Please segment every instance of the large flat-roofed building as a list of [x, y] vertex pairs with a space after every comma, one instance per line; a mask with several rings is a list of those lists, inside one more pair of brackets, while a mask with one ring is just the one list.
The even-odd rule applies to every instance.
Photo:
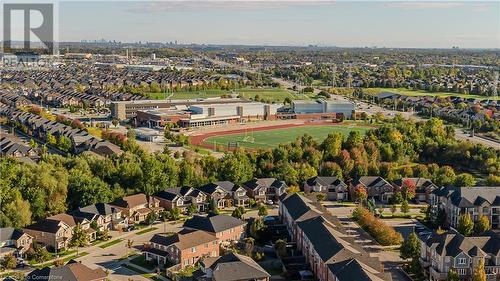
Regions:
[[143, 110], [137, 111], [136, 116], [137, 124], [143, 126], [152, 127], [150, 128], [159, 127], [163, 127], [167, 124], [172, 123], [178, 124], [181, 119], [189, 118], [190, 112], [184, 110], [172, 109], [169, 108], [165, 109]]
[[256, 102], [249, 102], [247, 103], [211, 104], [193, 105], [189, 106], [189, 110], [192, 114], [187, 118], [179, 120], [182, 127], [195, 127], [215, 125], [235, 123], [238, 122], [252, 120], [271, 120], [276, 118], [277, 109], [282, 105], [272, 104], [267, 104]]
[[235, 98], [224, 99], [222, 98], [210, 98], [208, 99], [175, 100], [166, 99], [164, 100], [144, 100], [122, 101], [117, 101], [111, 102], [111, 112], [112, 118], [120, 120], [125, 120], [131, 118], [136, 117], [137, 111], [143, 111], [161, 109], [167, 109], [174, 108], [177, 106], [184, 105], [184, 106], [204, 104], [222, 104], [241, 103], [245, 103], [245, 101], [241, 99]]
[[344, 100], [311, 100], [299, 100], [292, 102], [292, 109], [293, 113], [298, 114], [314, 114], [331, 113], [342, 114], [346, 118], [351, 118], [352, 114], [355, 109], [355, 104], [352, 102]]

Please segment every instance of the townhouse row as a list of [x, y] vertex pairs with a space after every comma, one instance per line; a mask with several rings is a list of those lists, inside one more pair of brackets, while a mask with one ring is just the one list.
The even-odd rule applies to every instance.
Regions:
[[304, 183], [303, 188], [306, 193], [314, 192], [323, 193], [326, 195], [327, 200], [334, 201], [347, 201], [352, 194], [353, 189], [358, 186], [361, 186], [366, 189], [368, 197], [387, 204], [394, 195], [397, 190], [401, 190], [405, 184], [414, 184], [416, 193], [414, 200], [418, 202], [429, 202], [431, 192], [437, 188], [437, 187], [431, 180], [423, 178], [402, 178], [390, 183], [382, 177], [376, 176], [362, 176], [348, 184], [336, 177], [329, 177], [317, 176], [309, 179]]
[[306, 260], [317, 280], [322, 281], [367, 280], [381, 281], [384, 280], [392, 280], [390, 274], [384, 272], [383, 266], [378, 259], [370, 256], [354, 239], [339, 222], [337, 218], [323, 211], [321, 206], [317, 202], [313, 202], [306, 198], [296, 193], [295, 194], [284, 196], [279, 204], [279, 216], [289, 231], [292, 241], [296, 243], [298, 250], [304, 255]]

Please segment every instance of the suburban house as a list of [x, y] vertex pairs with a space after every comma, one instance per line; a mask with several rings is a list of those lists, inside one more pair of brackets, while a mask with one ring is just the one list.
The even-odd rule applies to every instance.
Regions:
[[304, 184], [304, 192], [307, 193], [315, 192], [318, 193], [323, 193], [327, 196], [327, 200], [336, 201], [343, 201], [348, 199], [348, 186], [341, 180], [336, 177], [327, 177], [318, 176], [308, 179]]
[[220, 181], [216, 182], [210, 183], [199, 188], [205, 192], [215, 190], [222, 190], [226, 192], [225, 200], [225, 204], [229, 207], [234, 206], [247, 206], [249, 197], [247, 195], [247, 191], [242, 187], [232, 182], [228, 181]]
[[17, 140], [13, 138], [7, 137], [0, 137], [0, 154], [4, 156], [9, 156], [20, 159], [25, 160], [37, 160], [40, 156], [40, 150], [36, 148], [30, 147], [29, 145], [22, 143]]
[[73, 216], [81, 218], [85, 218], [91, 222], [96, 222], [98, 227], [101, 231], [105, 230], [116, 229], [122, 228], [127, 226], [126, 221], [122, 217], [122, 213], [121, 209], [105, 203], [95, 203], [97, 204], [90, 205], [83, 207], [78, 208], [73, 214]]
[[452, 226], [457, 227], [459, 219], [462, 214], [469, 213], [475, 223], [479, 217], [483, 215], [489, 219], [493, 229], [498, 229], [500, 224], [500, 186], [492, 187], [483, 187], [445, 187], [434, 190], [430, 195], [430, 205], [434, 216], [437, 216], [440, 210], [446, 213], [448, 221]]
[[152, 196], [148, 196], [144, 193], [140, 193], [134, 195], [126, 196], [110, 204], [119, 208], [122, 210], [122, 216], [128, 219], [128, 224], [140, 223], [146, 220], [147, 216], [151, 213], [158, 213], [164, 209], [159, 206], [159, 200]]
[[108, 280], [106, 272], [102, 268], [92, 269], [86, 266], [79, 262], [73, 260], [66, 264], [67, 265], [52, 267], [45, 267], [41, 269], [37, 269], [33, 271], [27, 275], [26, 280], [55, 280], [88, 281], [103, 281]]
[[[393, 196], [393, 192], [394, 188], [391, 184], [381, 177], [375, 176], [363, 176], [355, 180], [351, 183], [350, 193], [355, 187], [359, 185], [363, 186], [367, 190], [368, 198], [372, 198], [379, 201], [383, 203], [388, 203], [390, 198]], [[351, 196], [352, 199], [352, 193]]]
[[33, 238], [33, 242], [36, 242], [42, 244], [51, 249], [60, 250], [68, 247], [69, 241], [72, 236], [72, 230], [73, 228], [63, 221], [57, 220], [44, 219], [44, 220], [38, 222], [31, 225], [27, 226], [22, 230]]
[[61, 213], [47, 218], [48, 220], [61, 221], [67, 224], [71, 229], [71, 230], [79, 224], [80, 228], [86, 232], [90, 241], [94, 241], [96, 239], [96, 235], [97, 231], [90, 227], [91, 222], [88, 219], [84, 218], [76, 217], [65, 213]]
[[460, 275], [460, 280], [470, 280], [473, 269], [479, 264], [480, 260], [484, 261], [487, 280], [496, 281], [500, 275], [500, 236], [492, 231], [487, 232], [481, 236], [470, 237], [466, 237], [455, 231], [449, 231], [441, 234], [435, 233], [421, 239], [420, 244], [420, 254], [419, 261], [426, 275], [433, 281], [446, 280], [449, 272], [451, 269]]
[[221, 242], [226, 242], [237, 241], [244, 238], [245, 232], [246, 222], [231, 216], [223, 215], [209, 215], [205, 217], [196, 215], [190, 219], [186, 220], [183, 227], [188, 229], [201, 230], [209, 233], [213, 235]]
[[385, 273], [382, 265], [378, 259], [370, 256], [363, 248], [363, 246], [356, 242], [356, 238], [352, 237], [338, 219], [332, 216], [328, 213], [323, 213], [319, 208], [319, 203], [310, 201], [298, 194], [284, 196], [279, 206], [280, 207], [279, 214], [282, 220], [292, 234], [292, 241], [296, 243], [297, 250], [301, 252], [314, 275], [316, 279], [320, 281], [355, 280], [371, 280], [375, 281], [392, 280], [390, 273]]
[[200, 262], [200, 270], [193, 273], [194, 280], [201, 281], [241, 281], [245, 280], [262, 281], [268, 281], [270, 278], [270, 274], [268, 273], [250, 257], [233, 253], [219, 257], [209, 257], [203, 258]]
[[179, 187], [177, 188], [171, 188], [155, 193], [154, 196], [159, 202], [159, 206], [165, 209], [170, 210], [176, 207], [182, 212], [184, 213], [189, 206], [193, 204], [197, 206], [197, 211], [205, 211], [208, 205], [207, 200], [207, 195], [200, 190], [189, 187]]
[[258, 179], [253, 179], [242, 184], [242, 185], [247, 191], [247, 195], [251, 198], [258, 202], [265, 202], [270, 200], [274, 202], [277, 202], [280, 196], [286, 191], [287, 186], [284, 181], [280, 181], [274, 178], [262, 178]]
[[418, 202], [429, 202], [430, 195], [432, 191], [438, 188], [431, 180], [424, 178], [402, 178], [397, 180], [393, 182], [395, 188], [401, 189], [406, 181], [411, 181], [414, 185], [415, 183], [416, 190], [416, 194], [414, 199]]
[[218, 208], [222, 209], [227, 207], [231, 207], [233, 204], [233, 200], [230, 194], [224, 189], [217, 184], [211, 183], [198, 187], [199, 191], [200, 190], [207, 194], [207, 200], [214, 202]]
[[218, 240], [215, 236], [204, 231], [184, 229], [177, 233], [156, 234], [150, 239], [149, 244], [144, 249], [145, 256], [146, 260], [154, 260], [161, 265], [179, 265], [180, 269], [186, 266], [194, 265], [198, 262], [200, 258], [207, 256], [215, 257], [219, 255], [219, 245]]
[[29, 234], [25, 233], [21, 230], [15, 229], [11, 227], [5, 228], [0, 228], [0, 258], [5, 256], [11, 254], [17, 257], [23, 257], [23, 255], [30, 247], [32, 243], [32, 238]]

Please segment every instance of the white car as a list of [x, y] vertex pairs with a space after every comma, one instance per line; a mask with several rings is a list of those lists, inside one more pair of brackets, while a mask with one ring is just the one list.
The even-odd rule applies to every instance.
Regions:
[[272, 200], [268, 200], [267, 199], [266, 204], [271, 205], [275, 204], [274, 203]]

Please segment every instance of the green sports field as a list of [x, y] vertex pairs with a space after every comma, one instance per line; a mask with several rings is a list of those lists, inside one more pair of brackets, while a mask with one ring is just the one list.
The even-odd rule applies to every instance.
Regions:
[[249, 148], [253, 149], [260, 148], [273, 148], [282, 143], [288, 143], [293, 142], [296, 138], [301, 136], [306, 133], [312, 136], [317, 141], [321, 141], [325, 139], [328, 134], [339, 132], [345, 135], [348, 135], [350, 131], [358, 131], [364, 134], [372, 128], [356, 124], [351, 125], [316, 125], [278, 129], [267, 130], [263, 131], [253, 131], [249, 129], [244, 133], [240, 133], [221, 136], [215, 136], [207, 138], [204, 142], [207, 145], [217, 147], [227, 147], [229, 142], [238, 142], [239, 147]]
[[377, 94], [383, 92], [389, 92], [407, 96], [420, 96], [445, 97], [450, 97], [471, 98], [483, 100], [489, 99], [494, 100], [500, 100], [500, 97], [493, 97], [483, 96], [471, 94], [464, 94], [445, 92], [429, 92], [421, 90], [411, 90], [403, 88], [366, 88], [362, 91], [369, 94]]

